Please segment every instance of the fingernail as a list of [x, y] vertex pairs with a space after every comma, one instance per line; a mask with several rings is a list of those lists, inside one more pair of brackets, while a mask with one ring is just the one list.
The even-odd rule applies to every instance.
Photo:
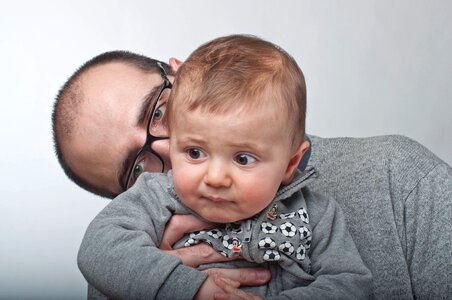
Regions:
[[225, 295], [224, 293], [216, 292], [214, 295], [214, 299], [216, 300], [220, 300], [225, 299]]
[[257, 277], [257, 279], [260, 280], [265, 280], [265, 281], [269, 279], [269, 274], [268, 270], [258, 270], [256, 271]]

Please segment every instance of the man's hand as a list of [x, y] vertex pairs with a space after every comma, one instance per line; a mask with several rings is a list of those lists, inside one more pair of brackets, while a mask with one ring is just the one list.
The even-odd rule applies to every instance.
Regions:
[[161, 250], [172, 250], [172, 245], [179, 240], [186, 234], [196, 231], [215, 228], [218, 227], [218, 224], [204, 222], [192, 215], [173, 215], [168, 222], [165, 229], [162, 239], [160, 247]]
[[[220, 287], [216, 285], [215, 281], [215, 276], [208, 276], [207, 278], [201, 286], [196, 294], [194, 298], [194, 300], [209, 300], [214, 299], [215, 295], [221, 293], [223, 293], [223, 291]], [[233, 281], [229, 281], [237, 288], [241, 287], [240, 286], [239, 282]]]
[[222, 289], [222, 292], [214, 292], [214, 300], [261, 300], [264, 299], [251, 292], [246, 292], [239, 289], [240, 285], [239, 283], [231, 279], [218, 277], [217, 276], [213, 278], [213, 280], [216, 286]]
[[211, 247], [205, 243], [201, 243], [201, 244], [175, 250], [164, 250], [164, 252], [177, 257], [181, 260], [183, 265], [193, 267], [195, 268], [202, 264], [206, 264], [211, 263], [228, 261], [233, 259], [227, 258], [220, 254]]
[[[161, 245], [161, 249], [167, 253], [174, 256], [179, 257], [184, 265], [193, 267], [197, 267], [202, 264], [229, 261], [230, 259], [225, 257], [217, 252], [207, 244], [201, 244], [176, 250], [172, 250], [172, 245], [187, 233], [200, 230], [215, 228], [217, 224], [203, 222], [192, 215], [174, 215], [167, 224], [163, 237]], [[212, 292], [214, 284], [212, 280], [213, 276], [230, 279], [239, 283], [239, 285], [254, 286], [265, 284], [270, 280], [271, 275], [268, 269], [258, 268], [225, 269], [214, 268], [205, 270], [211, 278], [207, 284], [205, 290]], [[223, 291], [216, 286], [215, 291]], [[211, 294], [211, 299], [213, 298], [213, 294]]]
[[[245, 292], [238, 288], [242, 285], [250, 285], [250, 278], [244, 277], [237, 277], [235, 278], [240, 280], [229, 279], [235, 277], [230, 274], [234, 274], [234, 272], [229, 274], [223, 273], [228, 269], [212, 269], [206, 271], [209, 275], [200, 288], [194, 298], [196, 300], [213, 299], [218, 300], [231, 299], [254, 300], [260, 300], [263, 299], [253, 293]], [[270, 277], [268, 271], [263, 269], [263, 274], [267, 274], [265, 282], [261, 282], [260, 284], [267, 282]], [[229, 270], [233, 272], [238, 270]], [[246, 274], [246, 272], [242, 274], [242, 276]], [[230, 278], [224, 277], [225, 275]], [[254, 269], [248, 269], [249, 271]], [[257, 278], [253, 278], [254, 281]]]
[[173, 215], [167, 224], [161, 241], [160, 249], [168, 253], [181, 259], [182, 263], [187, 266], [196, 267], [203, 264], [227, 261], [231, 259], [226, 258], [217, 252], [212, 248], [206, 244], [201, 244], [185, 248], [174, 250], [172, 250], [172, 245], [186, 234], [192, 232], [200, 230], [211, 229], [217, 227], [217, 224], [204, 222], [192, 215]]
[[271, 274], [268, 269], [262, 268], [247, 268], [229, 269], [213, 268], [203, 271], [208, 273], [209, 277], [218, 278], [228, 279], [238, 283], [240, 287], [241, 286], [257, 286], [265, 284], [271, 279]]

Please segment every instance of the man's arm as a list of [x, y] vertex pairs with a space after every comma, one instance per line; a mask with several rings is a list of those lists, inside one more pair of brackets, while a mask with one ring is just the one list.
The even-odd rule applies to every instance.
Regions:
[[[201, 272], [186, 266], [182, 265], [182, 261], [188, 259], [193, 265], [226, 260], [222, 255], [213, 255], [213, 250], [205, 244], [178, 250], [160, 251], [157, 247], [162, 238], [165, 224], [173, 212], [182, 212], [177, 207], [177, 202], [157, 203], [158, 199], [163, 199], [148, 186], [144, 177], [152, 175], [145, 175], [136, 183], [136, 187], [121, 195], [110, 203], [92, 222], [88, 228], [79, 251], [78, 260], [79, 267], [90, 285], [89, 297], [94, 298], [102, 293], [109, 297], [116, 298], [132, 298], [167, 297], [176, 298], [182, 296], [186, 298], [193, 297], [208, 275], [215, 275], [240, 281], [242, 285], [258, 285], [265, 284], [270, 278], [269, 271], [261, 269], [211, 269]], [[186, 225], [190, 223], [185, 229], [195, 226], [203, 226], [204, 222], [196, 222], [194, 216], [185, 215], [169, 222], [171, 228], [179, 230], [179, 235], [183, 235], [181, 221]]]
[[413, 290], [416, 297], [422, 299], [426, 298], [437, 299], [452, 295], [452, 231], [451, 227], [452, 213], [452, 168], [443, 162], [441, 162], [430, 170], [417, 184], [414, 189], [410, 191], [405, 203], [406, 237], [406, 254]]
[[207, 274], [183, 265], [177, 257], [164, 253], [157, 248], [166, 222], [175, 208], [171, 202], [157, 204], [157, 199], [161, 199], [163, 194], [150, 189], [144, 177], [137, 182], [137, 187], [119, 196], [108, 205], [92, 222], [88, 228], [80, 248], [78, 258], [79, 267], [88, 282], [104, 294], [113, 298], [156, 298], [160, 295], [171, 295], [175, 298], [193, 297], [207, 276]]

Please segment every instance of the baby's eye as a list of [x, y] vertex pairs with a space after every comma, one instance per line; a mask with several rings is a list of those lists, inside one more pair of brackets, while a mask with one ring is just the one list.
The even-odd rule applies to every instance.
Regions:
[[234, 157], [234, 161], [241, 165], [248, 165], [257, 161], [257, 159], [253, 157], [253, 156], [249, 154], [242, 153], [240, 154], [239, 154]]
[[191, 148], [187, 150], [187, 153], [191, 159], [199, 159], [204, 157], [205, 155], [203, 151], [197, 148]]

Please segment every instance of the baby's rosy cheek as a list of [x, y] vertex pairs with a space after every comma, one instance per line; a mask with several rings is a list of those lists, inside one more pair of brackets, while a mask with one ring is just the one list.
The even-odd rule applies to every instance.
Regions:
[[257, 212], [263, 209], [268, 205], [269, 205], [273, 198], [275, 192], [269, 189], [267, 189], [260, 187], [262, 188], [255, 188], [247, 190], [244, 194], [243, 201], [247, 201], [248, 206]]
[[182, 198], [184, 198], [184, 194], [185, 195], [191, 191], [192, 185], [188, 178], [180, 177], [175, 175], [173, 178], [174, 183], [174, 187], [177, 194]]

